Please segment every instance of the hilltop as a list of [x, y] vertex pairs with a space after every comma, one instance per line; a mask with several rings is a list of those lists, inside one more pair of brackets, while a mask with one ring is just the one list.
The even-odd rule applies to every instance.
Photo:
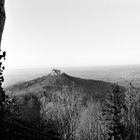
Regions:
[[24, 95], [30, 93], [32, 93], [39, 97], [41, 97], [45, 92], [47, 95], [48, 91], [49, 93], [54, 91], [62, 90], [64, 86], [70, 87], [74, 86], [76, 88], [81, 88], [85, 93], [89, 95], [89, 94], [93, 96], [93, 97], [97, 96], [98, 99], [98, 96], [105, 96], [105, 95], [111, 88], [113, 84], [99, 80], [84, 79], [76, 77], [71, 76], [65, 73], [61, 73], [60, 71], [56, 71], [55, 73], [54, 69], [52, 72], [45, 76], [40, 77], [29, 81], [16, 84], [13, 85], [5, 88], [6, 92], [9, 96], [15, 96]]

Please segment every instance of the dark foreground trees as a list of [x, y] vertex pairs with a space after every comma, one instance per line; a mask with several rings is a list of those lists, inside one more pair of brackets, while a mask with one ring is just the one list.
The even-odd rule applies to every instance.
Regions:
[[115, 85], [113, 88], [112, 92], [110, 93], [104, 101], [103, 104], [103, 111], [102, 109], [105, 118], [106, 124], [107, 122], [108, 134], [109, 140], [124, 140], [126, 136], [126, 128], [124, 122], [124, 117], [126, 109], [125, 102], [125, 96], [123, 92], [118, 85]]
[[127, 137], [129, 140], [133, 139], [134, 140], [139, 140], [140, 138], [140, 89], [135, 87], [131, 84], [130, 84], [127, 89], [126, 93], [125, 94], [125, 102], [127, 109], [127, 115], [125, 120], [126, 126], [127, 124], [128, 133]]
[[113, 89], [113, 90], [105, 100], [105, 101], [103, 104], [102, 110], [104, 115], [105, 120], [107, 124], [109, 140], [139, 140], [140, 138], [140, 89], [135, 87], [130, 84], [126, 90], [122, 92], [119, 86], [115, 86]]

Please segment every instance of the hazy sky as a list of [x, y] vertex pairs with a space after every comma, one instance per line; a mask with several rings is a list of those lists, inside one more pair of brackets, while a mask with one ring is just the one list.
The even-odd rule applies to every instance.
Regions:
[[7, 16], [2, 45], [3, 50], [6, 50], [7, 53], [6, 68], [22, 68], [45, 67], [77, 66], [111, 65], [128, 64], [140, 64], [140, 0], [6, 0], [6, 8]]

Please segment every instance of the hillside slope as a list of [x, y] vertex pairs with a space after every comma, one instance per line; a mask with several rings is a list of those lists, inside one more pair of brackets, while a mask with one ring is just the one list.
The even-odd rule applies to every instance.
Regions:
[[92, 96], [96, 96], [100, 95], [104, 96], [111, 88], [113, 84], [106, 82], [95, 80], [84, 79], [75, 77], [73, 77], [64, 73], [60, 74], [53, 74], [51, 73], [46, 76], [43, 76], [30, 81], [25, 82], [13, 85], [6, 88], [5, 87], [6, 93], [10, 96], [14, 96], [23, 95], [28, 93], [32, 93], [38, 96], [38, 97], [42, 96], [42, 94], [52, 91], [62, 90], [63, 87], [66, 86], [70, 87], [73, 86], [77, 88], [79, 88], [83, 90], [86, 94], [91, 94]]

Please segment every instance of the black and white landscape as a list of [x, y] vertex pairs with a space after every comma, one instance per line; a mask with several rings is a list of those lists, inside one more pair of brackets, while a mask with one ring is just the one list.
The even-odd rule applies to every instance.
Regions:
[[140, 46], [140, 1], [136, 0], [51, 0], [0, 0], [0, 139], [5, 140], [140, 140]]
[[[41, 130], [40, 138], [44, 140], [44, 135], [51, 135], [50, 140], [54, 135], [56, 139], [94, 139], [101, 140], [108, 139], [111, 137], [119, 139], [131, 139], [133, 138], [138, 139], [140, 130], [139, 126], [140, 96], [139, 81], [140, 80], [136, 81], [132, 78], [139, 76], [139, 66], [127, 66], [125, 67], [99, 67], [80, 69], [67, 69], [68, 73], [72, 73], [70, 75], [66, 73], [61, 72], [60, 70], [54, 69], [47, 74], [30, 80], [21, 81], [11, 85], [5, 87], [6, 94], [15, 101], [16, 107], [12, 107], [12, 115], [16, 114], [15, 119], [19, 121], [23, 126], [18, 129], [20, 130], [15, 129], [14, 131], [20, 133], [22, 138], [26, 139], [30, 137], [34, 139], [39, 137], [31, 131], [32, 129], [39, 134]], [[23, 132], [29, 134], [22, 137]], [[27, 129], [21, 128], [25, 126], [29, 129], [27, 133]], [[79, 74], [79, 77], [72, 76]], [[16, 120], [14, 125], [18, 125]], [[18, 79], [16, 75], [15, 77], [16, 81]], [[37, 75], [32, 75], [32, 78]], [[35, 135], [31, 137], [30, 135]]]

